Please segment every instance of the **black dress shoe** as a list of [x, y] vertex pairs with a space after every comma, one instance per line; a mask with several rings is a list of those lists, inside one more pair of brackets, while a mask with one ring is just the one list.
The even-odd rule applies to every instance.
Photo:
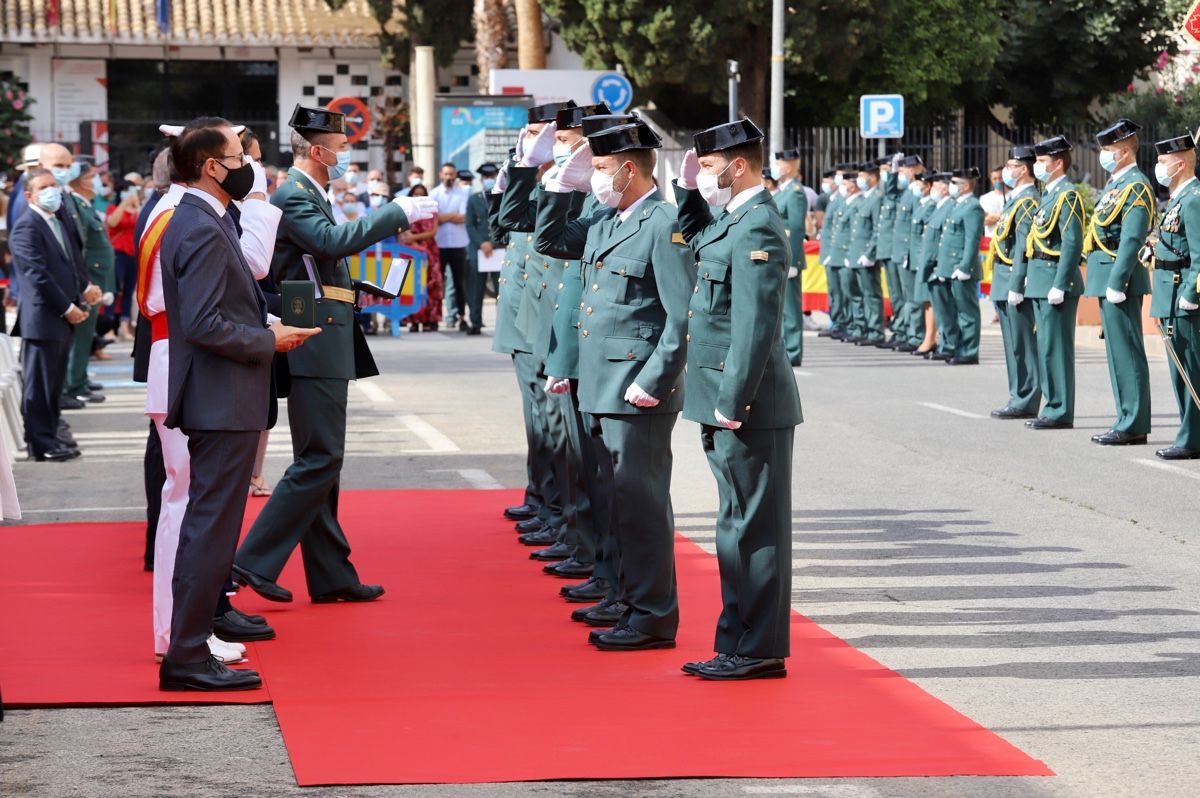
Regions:
[[612, 587], [607, 580], [599, 577], [593, 576], [583, 583], [578, 585], [566, 586], [560, 590], [560, 595], [570, 603], [589, 603], [603, 600]]
[[477, 327], [471, 327], [467, 332], [468, 335], [473, 336], [477, 336], [481, 335], [481, 328]]
[[831, 337], [835, 332], [831, 329], [819, 330], [817, 336], [819, 338], [826, 338]]
[[721, 653], [707, 661], [695, 661], [687, 662], [681, 666], [681, 670], [692, 675], [698, 675], [700, 669], [707, 666], [711, 667], [729, 658], [732, 655]]
[[91, 403], [96, 404], [106, 402], [106, 397], [102, 394], [89, 391], [89, 392], [77, 395], [77, 399], [86, 403]]
[[922, 350], [919, 346], [910, 353], [910, 354], [914, 356], [921, 357], [925, 359], [931, 359], [932, 353], [933, 350]]
[[1147, 443], [1147, 435], [1143, 434], [1137, 434], [1113, 430], [1100, 436], [1093, 441], [1099, 445], [1106, 446], [1115, 446], [1142, 445]]
[[78, 448], [78, 444], [69, 431], [59, 431], [56, 435], [56, 439], [61, 446], [67, 448]]
[[547, 548], [536, 551], [530, 553], [530, 559], [548, 562], [565, 560], [569, 558], [573, 547], [563, 542], [556, 542]]
[[1095, 443], [1099, 441], [1102, 438], [1114, 431], [1111, 429], [1103, 433], [1099, 433], [1091, 436], [1091, 441]]
[[64, 396], [60, 398], [59, 407], [63, 410], [77, 410], [85, 407], [85, 403], [77, 398], [70, 396]]
[[1154, 453], [1160, 458], [1166, 460], [1181, 460], [1200, 459], [1200, 449], [1191, 449], [1174, 446], [1158, 450]]
[[250, 623], [243, 619], [237, 611], [231, 610], [213, 620], [213, 633], [223, 640], [234, 642], [244, 642], [270, 640], [276, 638], [276, 631], [269, 625]]
[[722, 661], [709, 663], [699, 669], [695, 675], [705, 679], [716, 680], [743, 680], [786, 677], [787, 673], [784, 658], [751, 658], [734, 655]]
[[1003, 408], [991, 411], [990, 415], [994, 418], [1005, 420], [1022, 419], [1031, 419], [1035, 417], [1033, 413], [1017, 409], [1009, 406]]
[[953, 356], [948, 353], [934, 351], [929, 354], [928, 359], [947, 362], [951, 360]]
[[535, 516], [535, 517], [523, 520], [515, 523], [514, 527], [517, 532], [522, 534], [536, 531], [542, 528], [544, 524], [542, 520]]
[[844, 331], [839, 330], [835, 330], [830, 333], [829, 337], [834, 340], [839, 341], [844, 341], [847, 335]]
[[902, 353], [911, 353], [916, 352], [917, 346], [910, 343], [902, 343], [895, 346], [895, 351]]
[[1030, 421], [1026, 421], [1025, 427], [1038, 430], [1065, 429], [1073, 429], [1073, 423], [1050, 419], [1042, 417], [1038, 417]]
[[164, 660], [159, 668], [160, 691], [228, 691], [247, 690], [261, 688], [262, 681], [258, 673], [252, 670], [235, 670], [228, 668], [211, 655], [201, 663], [177, 664]]
[[312, 603], [335, 603], [339, 601], [352, 602], [362, 602], [373, 601], [384, 595], [385, 591], [383, 587], [379, 585], [356, 584], [346, 588], [318, 595], [311, 596]]
[[602, 600], [600, 603], [589, 606], [576, 608], [571, 612], [570, 617], [572, 621], [583, 623], [586, 615], [594, 610], [602, 610], [607, 608], [609, 605]]
[[539, 508], [533, 505], [527, 504], [523, 504], [518, 506], [508, 507], [503, 511], [504, 517], [510, 520], [517, 521], [531, 518], [537, 515]]
[[894, 349], [898, 345], [894, 339], [892, 340], [882, 340], [878, 341], [874, 344], [876, 348], [883, 349]]
[[260, 615], [245, 613], [230, 605], [230, 612], [232, 612], [247, 624], [263, 625], [267, 624], [266, 618]]
[[945, 362], [949, 365], [978, 365], [979, 361], [978, 358], [969, 358], [955, 356]]
[[71, 446], [62, 445], [58, 448], [50, 450], [41, 454], [31, 454], [28, 459], [40, 462], [64, 462], [79, 457], [81, 453], [79, 449]]
[[660, 638], [640, 632], [629, 626], [622, 626], [598, 635], [595, 644], [598, 649], [606, 651], [634, 651], [675, 648], [676, 643], [674, 639]]
[[104, 388], [103, 384], [91, 381], [86, 382], [86, 387], [91, 391], [102, 391]]
[[543, 572], [549, 575], [562, 578], [578, 578], [591, 576], [594, 571], [594, 564], [582, 562], [572, 557], [560, 562], [547, 564], [543, 568]]
[[588, 641], [589, 644], [595, 646], [600, 636], [601, 635], [613, 631], [612, 627], [605, 629], [595, 629], [589, 632]]
[[883, 343], [883, 339], [881, 338], [864, 337], [859, 345], [863, 346], [872, 347], [879, 347]]
[[235, 564], [232, 567], [234, 581], [240, 585], [249, 587], [260, 596], [271, 601], [286, 603], [294, 601], [292, 592], [274, 582], [266, 579]]
[[548, 546], [553, 544], [557, 541], [558, 533], [549, 527], [544, 526], [537, 531], [524, 534], [518, 537], [518, 542], [528, 546]]
[[572, 618], [590, 626], [599, 627], [611, 627], [618, 623], [628, 610], [628, 605], [620, 601], [608, 603], [602, 602], [580, 614], [579, 618], [575, 617], [578, 611], [572, 613]]

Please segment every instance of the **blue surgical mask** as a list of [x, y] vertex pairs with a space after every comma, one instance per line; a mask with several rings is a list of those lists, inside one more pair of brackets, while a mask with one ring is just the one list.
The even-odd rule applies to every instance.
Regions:
[[1169, 172], [1167, 165], [1161, 163], [1155, 164], [1154, 172], [1155, 178], [1158, 183], [1165, 187], [1169, 187], [1172, 177]]
[[59, 186], [66, 186], [72, 178], [70, 168], [51, 168], [51, 172], [55, 178]]
[[98, 173], [92, 177], [92, 185], [93, 189], [97, 194], [101, 195], [105, 194], [106, 187]]
[[834, 186], [840, 188], [844, 181], [844, 176], [840, 174], [836, 174], [834, 178]]
[[491, 178], [484, 178], [482, 181], [482, 187], [485, 192], [490, 192], [494, 189], [496, 181]]
[[909, 187], [909, 189], [914, 196], [920, 198], [923, 196], [922, 185], [918, 182], [912, 183]]
[[343, 211], [347, 213], [353, 213], [357, 211], [358, 207], [357, 201], [344, 201], [342, 204]]
[[1112, 172], [1115, 171], [1117, 164], [1117, 158], [1114, 152], [1103, 150], [1099, 154], [1099, 163], [1103, 169], [1108, 172]]
[[352, 157], [352, 153], [348, 150], [336, 152], [327, 148], [323, 147], [322, 148], [334, 153], [336, 157], [336, 163], [333, 165], [327, 165], [328, 175], [330, 181], [336, 180], [342, 177], [346, 172]]
[[959, 185], [955, 183], [950, 183], [948, 187], [948, 195], [952, 198], [956, 198], [960, 195], [961, 189]]
[[772, 163], [770, 167], [770, 174], [773, 180], [780, 181], [782, 176], [782, 171], [780, 167], [777, 163]]
[[561, 168], [569, 158], [572, 152], [571, 146], [567, 144], [556, 143], [553, 148], [553, 158], [557, 167]]
[[344, 178], [347, 185], [352, 186], [356, 186], [359, 181], [359, 174], [356, 170], [355, 172], [346, 172]]
[[910, 180], [907, 175], [901, 174], [897, 176], [897, 187], [901, 190], [907, 189], [910, 184]]
[[1040, 162], [1036, 162], [1033, 168], [1033, 172], [1036, 179], [1040, 181], [1044, 181], [1050, 176], [1044, 164]]
[[62, 191], [60, 187], [56, 186], [50, 186], [39, 191], [37, 195], [37, 203], [41, 208], [49, 213], [55, 213], [61, 207], [62, 201]]
[[832, 182], [823, 182], [821, 188], [822, 194], [831, 194], [834, 188]]
[[869, 189], [869, 185], [868, 180], [864, 177], [858, 177], [855, 182], [857, 186], [860, 191], [866, 191]]
[[1016, 178], [1011, 168], [1006, 166], [1002, 170], [1002, 180], [1003, 184], [1010, 188], [1015, 188], [1016, 184]]

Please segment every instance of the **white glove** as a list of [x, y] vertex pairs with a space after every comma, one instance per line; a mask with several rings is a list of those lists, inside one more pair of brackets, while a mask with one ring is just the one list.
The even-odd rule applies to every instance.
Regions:
[[956, 268], [952, 274], [952, 276], [955, 280], [962, 281], [967, 281], [971, 279], [970, 275]]
[[568, 379], [561, 378], [548, 375], [544, 388], [545, 393], [550, 394], [562, 394], [568, 392], [571, 384]]
[[1056, 288], [1051, 288], [1048, 292], [1047, 301], [1052, 305], [1057, 305], [1062, 304], [1065, 298], [1065, 292]]
[[515, 146], [515, 151], [513, 157], [518, 164], [522, 160], [525, 146], [525, 140], [527, 133], [527, 126], [523, 126], [519, 131], [517, 140]]
[[1014, 306], [1019, 306], [1023, 302], [1024, 298], [1023, 294], [1009, 290], [1007, 302]]
[[714, 416], [719, 424], [721, 426], [731, 430], [737, 430], [742, 426], [742, 422], [728, 419], [721, 414], [718, 410], [714, 410]]
[[410, 225], [416, 222], [427, 220], [436, 217], [439, 211], [437, 200], [427, 197], [402, 197], [392, 199], [404, 212]]
[[641, 407], [648, 408], [657, 406], [661, 401], [641, 389], [634, 381], [629, 387], [625, 393], [624, 397], [625, 401], [637, 407]]
[[1123, 292], [1115, 290], [1111, 288], [1106, 288], [1106, 294], [1105, 294], [1107, 301], [1113, 304], [1119, 304], [1125, 302], [1127, 298], [1126, 294]]
[[821, 265], [826, 267], [829, 266], [830, 262], [830, 257], [826, 257], [824, 261], [821, 262]]
[[873, 261], [872, 261], [864, 255], [859, 257], [857, 264], [862, 267], [865, 267], [873, 265]]
[[847, 268], [850, 266], [848, 259], [844, 259], [843, 262], [843, 266]]
[[526, 167], [538, 167], [553, 161], [553, 150], [555, 143], [556, 123], [551, 122], [546, 124], [529, 145], [524, 149], [519, 160], [520, 165]]
[[936, 276], [936, 279], [938, 283], [945, 283], [947, 280], [947, 278], [940, 276]]
[[496, 181], [491, 193], [494, 194], [503, 194], [507, 186], [508, 175], [507, 170], [507, 163], [499, 172], [497, 176]]
[[700, 170], [700, 165], [698, 161], [698, 157], [694, 149], [689, 149], [685, 154], [680, 170], [680, 174], [678, 181], [680, 187], [686, 190], [695, 190], [697, 187], [696, 179]]
[[263, 167], [259, 162], [250, 159], [251, 168], [254, 174], [254, 180], [249, 194], [261, 193], [265, 196], [267, 193], [267, 176]]
[[903, 152], [898, 152], [893, 155], [890, 163], [891, 169], [895, 173], [899, 167], [901, 162], [905, 156]]
[[787, 278], [791, 279], [795, 278], [799, 276], [799, 271], [797, 267], [793, 266], [789, 268]]
[[1179, 308], [1186, 311], [1194, 311], [1200, 309], [1200, 305], [1189, 301], [1184, 296], [1180, 296], [1178, 303]]
[[592, 164], [593, 155], [589, 144], [585, 141], [582, 146], [573, 151], [561, 168], [555, 179], [560, 184], [567, 190], [581, 192], [589, 192], [591, 188], [591, 178], [594, 171]]

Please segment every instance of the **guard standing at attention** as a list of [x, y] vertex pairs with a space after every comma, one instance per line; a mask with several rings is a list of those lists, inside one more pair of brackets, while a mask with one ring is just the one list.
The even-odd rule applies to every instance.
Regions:
[[920, 191], [913, 192], [914, 177], [923, 167], [923, 160], [917, 155], [899, 157], [894, 173], [896, 197], [887, 271], [888, 289], [892, 307], [891, 336], [886, 346], [894, 350], [905, 352], [912, 351], [908, 342], [912, 321], [912, 297], [914, 285], [913, 273], [908, 267], [908, 251], [914, 210], [918, 207]]
[[927, 356], [931, 348], [926, 345], [926, 310], [930, 302], [928, 285], [921, 277], [923, 244], [928, 221], [936, 206], [936, 202], [930, 195], [934, 172], [915, 169], [909, 189], [916, 202], [912, 211], [905, 264], [905, 279], [911, 281], [911, 291], [907, 294], [909, 314], [906, 326], [906, 343], [897, 347], [897, 351], [907, 352], [915, 356]]
[[[953, 356], [953, 352], [947, 348], [948, 338], [944, 324], [948, 322], [956, 323], [956, 315], [953, 311], [953, 304], [946, 299], [944, 286], [945, 278], [939, 278], [936, 272], [943, 231], [954, 209], [953, 201], [949, 194], [950, 172], [940, 172], [931, 177], [930, 197], [933, 201], [933, 210], [929, 212], [923, 237], [917, 280], [925, 285], [925, 292], [921, 295], [932, 304], [934, 318], [939, 334], [937, 348], [923, 353], [927, 359], [949, 361]], [[943, 292], [939, 298], [939, 291]]]
[[876, 258], [886, 283], [887, 292], [891, 308], [891, 315], [887, 323], [892, 335], [888, 340], [876, 341], [877, 348], [893, 348], [896, 340], [896, 331], [901, 325], [900, 317], [904, 304], [904, 297], [899, 265], [902, 257], [894, 257], [894, 243], [899, 205], [906, 194], [899, 186], [899, 167], [904, 157], [902, 153], [895, 153], [890, 157], [880, 158], [875, 162], [880, 170], [879, 189], [881, 193], [880, 211], [876, 233]]
[[293, 595], [275, 582], [297, 544], [301, 548], [310, 598], [316, 603], [375, 600], [385, 592], [381, 586], [362, 584], [349, 558], [351, 549], [337, 517], [341, 470], [344, 456], [349, 380], [379, 374], [360, 326], [355, 319], [356, 297], [344, 258], [438, 213], [436, 200], [400, 197], [355, 222], [336, 224], [327, 185], [344, 174], [351, 157], [343, 113], [297, 105], [289, 123], [292, 128], [291, 146], [295, 163], [271, 198], [271, 204], [282, 210], [271, 269], [275, 281], [309, 279], [303, 256], [311, 256], [322, 285], [323, 298], [316, 300], [316, 321], [322, 332], [305, 345], [285, 355], [291, 385], [281, 387], [280, 395], [287, 395], [294, 459], [239, 548], [233, 569], [236, 580], [269, 600], [288, 602]]
[[1149, 275], [1137, 259], [1155, 215], [1155, 197], [1149, 181], [1136, 165], [1140, 126], [1126, 119], [1122, 119], [1097, 134], [1101, 165], [1111, 176], [1093, 212], [1082, 249], [1088, 261], [1083, 295], [1098, 298], [1109, 372], [1118, 416], [1109, 431], [1092, 437], [1092, 441], [1100, 445], [1133, 445], [1145, 443], [1151, 427], [1150, 379], [1142, 328], [1143, 297], [1150, 292]]
[[1011, 290], [1032, 301], [1037, 333], [1039, 371], [1046, 403], [1039, 417], [1026, 422], [1027, 427], [1040, 430], [1073, 428], [1075, 389], [1074, 364], [1076, 313], [1084, 282], [1079, 267], [1083, 244], [1084, 205], [1078, 190], [1064, 175], [1070, 167], [1072, 146], [1065, 136], [1057, 136], [1035, 145], [1035, 176], [1046, 184], [1023, 255], [1014, 261]]
[[787, 269], [792, 261], [785, 225], [771, 196], [759, 186], [763, 134], [749, 119], [707, 129], [694, 137], [695, 148], [686, 155], [675, 190], [682, 232], [695, 254], [698, 281], [691, 301], [685, 417], [701, 424], [701, 442], [718, 485], [717, 551], [724, 607], [717, 623], [713, 659], [686, 663], [683, 671], [710, 680], [738, 680], [783, 677], [790, 650], [792, 551], [792, 463], [795, 426], [803, 421], [795, 379], [780, 340]]
[[844, 179], [842, 173], [847, 164], [837, 164], [832, 172], [831, 190], [823, 214], [819, 239], [819, 261], [825, 272], [830, 322], [830, 329], [819, 334], [839, 340], [844, 336], [846, 328], [842, 320], [842, 303], [841, 288], [833, 260], [833, 245], [840, 216], [844, 211], [846, 197], [841, 188]]
[[1173, 446], [1155, 451], [1157, 456], [1166, 460], [1200, 459], [1200, 347], [1200, 260], [1195, 253], [1200, 253], [1200, 184], [1195, 177], [1196, 159], [1195, 144], [1191, 134], [1156, 142], [1158, 161], [1155, 167], [1155, 180], [1170, 190], [1170, 199], [1162, 215], [1153, 255], [1153, 277], [1151, 315], [1157, 319], [1168, 350], [1172, 386], [1182, 422]]
[[838, 310], [834, 320], [842, 334], [833, 337], [847, 343], [856, 343], [863, 340], [856, 330], [853, 310], [858, 294], [853, 275], [848, 268], [850, 264], [848, 254], [854, 217], [861, 197], [857, 186], [858, 166], [851, 164], [841, 174], [842, 182], [838, 189], [842, 199], [835, 215], [832, 239], [830, 243], [827, 270], [830, 282], [837, 279], [839, 300], [837, 304]]
[[803, 350], [803, 273], [806, 263], [804, 243], [806, 238], [806, 221], [809, 209], [805, 189], [798, 177], [800, 162], [800, 152], [794, 148], [775, 153], [775, 160], [771, 167], [771, 175], [778, 183], [779, 189], [774, 198], [785, 225], [792, 253], [792, 262], [789, 266], [787, 283], [785, 287], [784, 318], [782, 330], [784, 345], [790, 364], [797, 367], [802, 366]]
[[952, 211], [944, 226], [938, 253], [937, 282], [933, 284], [935, 311], [943, 320], [944, 350], [952, 356], [946, 362], [951, 365], [978, 364], [980, 332], [980, 315], [978, 285], [980, 277], [979, 246], [984, 226], [984, 212], [973, 190], [980, 175], [976, 166], [953, 171], [948, 193], [952, 201]]
[[1032, 304], [1025, 304], [1012, 292], [1012, 266], [1016, 258], [1024, 251], [1039, 201], [1039, 196], [1032, 172], [1035, 159], [1034, 147], [1016, 146], [1011, 149], [1010, 157], [1002, 170], [1002, 180], [1010, 190], [990, 242], [989, 253], [992, 263], [991, 297], [1000, 321], [1010, 396], [1005, 407], [992, 411], [992, 417], [1000, 419], [1030, 419], [1035, 417], [1041, 401], [1037, 361], [1037, 346]]
[[853, 282], [852, 295], [852, 330], [858, 339], [855, 343], [863, 345], [874, 345], [884, 341], [884, 317], [880, 267], [877, 256], [878, 230], [882, 204], [882, 191], [879, 186], [879, 168], [876, 162], [863, 163], [855, 179], [860, 198], [855, 204], [847, 255], [849, 270], [846, 274]]

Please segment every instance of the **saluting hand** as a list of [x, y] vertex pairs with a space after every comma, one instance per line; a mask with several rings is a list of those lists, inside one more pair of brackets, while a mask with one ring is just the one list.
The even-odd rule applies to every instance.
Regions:
[[556, 177], [556, 182], [562, 187], [572, 191], [587, 192], [591, 190], [591, 180], [594, 170], [592, 163], [593, 154], [589, 144], [585, 141], [579, 148], [572, 152]]
[[519, 162], [522, 167], [540, 167], [553, 161], [553, 151], [557, 127], [555, 122], [548, 122], [532, 141], [524, 150]]
[[303, 344], [307, 339], [320, 333], [321, 327], [307, 328], [301, 328], [285, 325], [280, 321], [275, 321], [270, 328], [275, 337], [275, 352], [289, 352]]
[[700, 170], [700, 166], [697, 155], [694, 148], [688, 150], [685, 154], [681, 167], [679, 182], [680, 187], [686, 190], [695, 190], [697, 187], [697, 180]]

